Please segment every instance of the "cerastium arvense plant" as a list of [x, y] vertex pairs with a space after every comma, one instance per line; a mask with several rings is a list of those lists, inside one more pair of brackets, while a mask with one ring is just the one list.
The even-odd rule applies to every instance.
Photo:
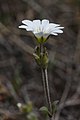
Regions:
[[50, 35], [54, 35], [57, 36], [59, 32], [60, 33], [63, 33], [63, 30], [61, 30], [65, 27], [60, 27], [60, 25], [58, 24], [53, 23], [49, 23], [49, 20], [45, 19], [41, 20], [43, 21], [38, 20], [34, 20], [32, 21], [28, 20], [24, 20], [22, 21], [23, 25], [19, 26], [19, 28], [22, 28], [27, 30], [28, 31], [34, 32], [33, 33], [35, 36], [38, 44], [35, 48], [35, 52], [33, 53], [34, 59], [35, 57], [36, 62], [40, 68], [41, 70], [43, 82], [43, 85], [45, 94], [46, 102], [47, 106], [45, 108], [45, 106], [40, 108], [41, 111], [46, 111], [47, 114], [50, 118], [52, 115], [54, 110], [53, 109], [50, 97], [50, 94], [48, 80], [48, 75], [47, 71], [49, 59], [48, 56], [47, 48], [44, 45], [44, 44], [48, 39]]

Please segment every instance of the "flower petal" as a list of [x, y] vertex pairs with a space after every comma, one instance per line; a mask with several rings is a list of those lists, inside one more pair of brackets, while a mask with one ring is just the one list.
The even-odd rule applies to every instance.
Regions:
[[33, 20], [33, 31], [37, 33], [38, 33], [42, 32], [41, 27], [41, 21], [39, 20]]
[[28, 26], [26, 30], [29, 31], [33, 31], [33, 28], [29, 27]]
[[27, 29], [25, 30], [29, 31], [33, 31], [34, 28], [33, 23], [32, 21], [28, 20], [24, 20], [21, 22], [27, 26]]
[[33, 24], [32, 21], [28, 20], [23, 20], [22, 23], [28, 26], [31, 26]]
[[33, 31], [33, 29], [32, 28], [25, 25], [21, 25], [20, 27], [19, 25], [19, 28], [26, 29], [28, 31]]
[[41, 21], [39, 20], [33, 20], [33, 22], [36, 26], [41, 24]]
[[27, 26], [26, 25], [23, 25], [19, 26], [19, 28], [27, 29]]
[[63, 33], [63, 31], [58, 29], [59, 30], [53, 30], [52, 34], [53, 32], [56, 33]]
[[45, 19], [43, 20], [42, 21], [42, 30], [46, 29], [46, 26], [49, 25], [49, 20]]
[[55, 27], [55, 29], [64, 29], [64, 27]]
[[43, 34], [43, 38], [47, 39], [46, 38], [50, 35], [48, 32], [47, 34]]
[[52, 32], [51, 35], [53, 35], [57, 36], [59, 34]]
[[43, 33], [41, 32], [37, 33], [34, 33], [37, 38], [41, 38], [43, 35]]
[[50, 23], [49, 26], [50, 28], [55, 27], [61, 26], [59, 25], [61, 24]]
[[44, 31], [46, 33], [50, 33], [56, 28], [61, 25], [58, 24], [50, 23], [51, 24], [47, 25]]
[[63, 30], [61, 30], [65, 27], [60, 27], [60, 25], [58, 24], [53, 23], [49, 23], [49, 20], [45, 19], [41, 20], [43, 21], [37, 20], [32, 20], [34, 21], [27, 20], [23, 20], [22, 23], [25, 24], [18, 27], [21, 28], [28, 30], [26, 31], [32, 31], [34, 35], [38, 38], [44, 37], [43, 38], [47, 39], [47, 38], [50, 34], [53, 35], [58, 35], [58, 33], [63, 33]]

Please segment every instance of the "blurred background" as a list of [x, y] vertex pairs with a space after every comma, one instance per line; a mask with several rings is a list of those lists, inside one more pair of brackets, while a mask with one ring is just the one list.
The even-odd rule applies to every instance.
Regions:
[[41, 77], [41, 73], [37, 65], [36, 64], [32, 54], [36, 45], [36, 39], [35, 39], [33, 34], [24, 30], [19, 29], [18, 26], [21, 25], [21, 21], [24, 19], [32, 20], [35, 19], [49, 19], [51, 23], [52, 22], [60, 24], [65, 27], [64, 29], [64, 33], [57, 36], [58, 37], [52, 36], [50, 36], [49, 39], [45, 45], [47, 47], [49, 54], [49, 60], [50, 58], [48, 71], [49, 75], [49, 82], [51, 98], [51, 101], [59, 100], [60, 102], [59, 106], [61, 105], [60, 109], [56, 115], [56, 120], [80, 120], [80, 0], [0, 0], [0, 120], [17, 120], [17, 119], [25, 120], [25, 117], [24, 119], [18, 116], [18, 118], [17, 118], [15, 114], [19, 111], [16, 104], [20, 102], [25, 103], [29, 101], [32, 101], [32, 103], [36, 112], [36, 113], [39, 117], [39, 119], [43, 119], [39, 112], [39, 108], [45, 104], [45, 100], [43, 88], [43, 85]]

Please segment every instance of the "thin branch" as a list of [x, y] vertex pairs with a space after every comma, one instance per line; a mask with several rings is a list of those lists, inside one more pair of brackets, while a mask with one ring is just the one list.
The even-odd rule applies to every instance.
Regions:
[[71, 73], [72, 75], [72, 70], [67, 70], [68, 73], [66, 77], [67, 78], [66, 81], [67, 81], [62, 95], [58, 108], [57, 113], [55, 115], [55, 120], [59, 120], [59, 118], [62, 108], [61, 110], [61, 105], [62, 103], [64, 107], [65, 103], [65, 102], [69, 92], [71, 84], [71, 79], [72, 81], [71, 76], [72, 76]]

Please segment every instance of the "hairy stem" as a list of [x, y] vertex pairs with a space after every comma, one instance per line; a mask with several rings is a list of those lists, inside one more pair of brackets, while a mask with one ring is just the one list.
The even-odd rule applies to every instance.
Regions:
[[[50, 112], [52, 113], [51, 99], [50, 99], [50, 91], [49, 92], [48, 73], [47, 73], [47, 67], [43, 68], [43, 66], [41, 66], [42, 78], [43, 79], [43, 88], [44, 88], [45, 98], [46, 99], [47, 106]], [[42, 54], [43, 53], [43, 44], [40, 44], [40, 52]], [[42, 61], [41, 61], [42, 62]], [[42, 64], [42, 63], [41, 64]]]
[[42, 73], [43, 83], [45, 95], [46, 100], [47, 104], [47, 106], [50, 112], [52, 113], [52, 109], [50, 96], [49, 86], [48, 82], [48, 78], [47, 67], [46, 69], [42, 69]]

